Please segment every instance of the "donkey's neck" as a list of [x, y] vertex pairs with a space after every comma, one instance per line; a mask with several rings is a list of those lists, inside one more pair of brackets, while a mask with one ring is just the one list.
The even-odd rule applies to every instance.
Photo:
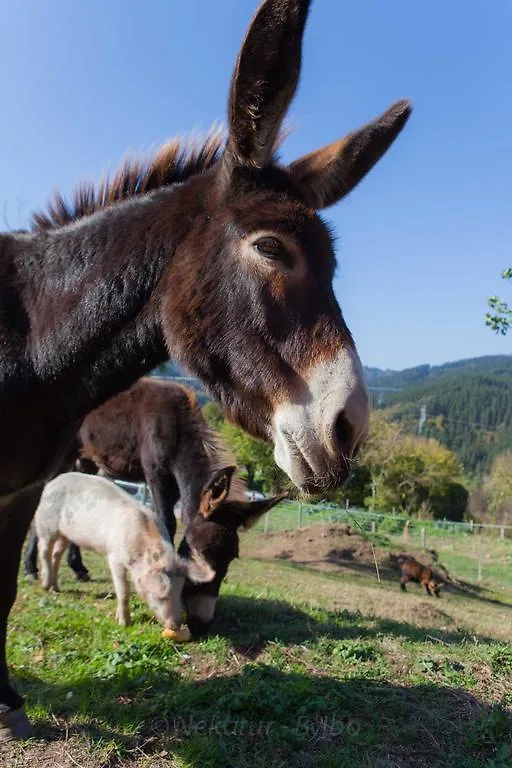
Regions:
[[63, 228], [36, 236], [21, 236], [16, 269], [22, 274], [23, 298], [29, 317], [30, 335], [28, 347], [32, 374], [36, 380], [62, 399], [60, 409], [65, 419], [80, 417], [114, 393], [128, 387], [141, 375], [165, 359], [167, 355], [160, 322], [157, 286], [177, 247], [186, 234], [186, 222], [172, 220], [181, 186], [120, 204]]

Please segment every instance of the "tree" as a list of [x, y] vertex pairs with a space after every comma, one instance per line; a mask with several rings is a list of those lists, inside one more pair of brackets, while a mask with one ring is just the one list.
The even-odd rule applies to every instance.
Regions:
[[489, 475], [486, 480], [485, 487], [488, 499], [488, 510], [493, 519], [499, 523], [506, 524], [512, 521], [512, 451], [497, 456], [494, 461]]
[[361, 454], [359, 474], [359, 484], [366, 469], [370, 481], [367, 487], [370, 492], [365, 500], [372, 508], [386, 510], [394, 508], [408, 516], [420, 510], [431, 513], [434, 517], [446, 517], [450, 519], [462, 519], [467, 503], [467, 492], [461, 481], [462, 469], [454, 453], [432, 438], [426, 439], [405, 434], [401, 425], [390, 421], [388, 415], [382, 412], [372, 413], [370, 436]]
[[[505, 335], [512, 326], [512, 310], [507, 303], [497, 296], [491, 296], [488, 300], [488, 305], [492, 312], [486, 312], [486, 325], [490, 326], [497, 334]], [[507, 267], [502, 273], [501, 278], [508, 280], [512, 280], [512, 267]]]

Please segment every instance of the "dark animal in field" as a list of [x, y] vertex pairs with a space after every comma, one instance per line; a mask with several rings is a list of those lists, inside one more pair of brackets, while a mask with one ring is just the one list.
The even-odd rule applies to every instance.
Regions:
[[213, 618], [221, 584], [227, 573], [230, 564], [239, 554], [239, 530], [251, 528], [259, 518], [286, 497], [287, 492], [267, 499], [250, 502], [230, 491], [235, 470], [234, 466], [221, 469], [211, 477], [202, 490], [199, 506], [186, 527], [184, 536], [177, 553], [188, 559], [192, 551], [197, 551], [215, 571], [215, 577], [211, 581], [198, 584], [186, 579], [183, 590], [183, 600], [187, 616], [187, 623], [193, 635], [207, 630]]
[[213, 133], [198, 149], [174, 140], [146, 161], [127, 162], [117, 174], [96, 188], [82, 184], [71, 204], [58, 197], [47, 213], [36, 215], [32, 233], [7, 233], [0, 236], [0, 719], [0, 739], [28, 733], [22, 699], [9, 682], [5, 651], [8, 616], [16, 595], [16, 583], [22, 545], [46, 480], [54, 474], [86, 414], [171, 356], [200, 378], [229, 417], [250, 432], [274, 443], [276, 461], [298, 487], [320, 491], [343, 484], [368, 429], [368, 398], [360, 361], [333, 291], [335, 260], [330, 232], [316, 212], [345, 197], [390, 147], [409, 117], [410, 103], [401, 100], [359, 131], [284, 166], [275, 157], [276, 140], [299, 79], [303, 33], [310, 0], [264, 0], [251, 24], [236, 64], [229, 96], [227, 141]]
[[444, 584], [443, 580], [431, 569], [412, 558], [400, 556], [397, 559], [401, 574], [400, 579], [400, 589], [405, 592], [407, 583], [414, 582], [424, 586], [427, 595], [439, 597], [441, 588]]

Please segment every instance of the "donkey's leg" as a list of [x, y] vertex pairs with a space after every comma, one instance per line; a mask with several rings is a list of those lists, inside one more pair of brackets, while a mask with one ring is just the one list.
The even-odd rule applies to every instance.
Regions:
[[80, 548], [76, 545], [70, 542], [67, 558], [68, 565], [73, 571], [78, 581], [85, 582], [90, 582], [90, 575], [88, 570], [82, 561]]
[[38, 553], [38, 540], [36, 534], [31, 534], [28, 538], [28, 542], [24, 558], [24, 572], [27, 579], [32, 579], [36, 580], [38, 575], [37, 561]]
[[18, 568], [20, 564], [22, 548], [29, 526], [38, 504], [42, 490], [42, 485], [37, 485], [19, 493], [7, 503], [0, 504], [0, 561], [2, 565], [0, 575], [0, 742], [15, 738], [26, 738], [30, 733], [30, 725], [23, 708], [23, 698], [10, 686], [6, 658], [6, 641], [8, 617], [16, 596]]
[[117, 600], [116, 619], [121, 626], [128, 626], [131, 622], [129, 602], [130, 590], [127, 572], [124, 566], [114, 557], [109, 557], [108, 560]]
[[173, 545], [176, 532], [177, 525], [174, 513], [174, 507], [178, 500], [180, 495], [177, 483], [173, 475], [167, 471], [159, 468], [150, 467], [146, 470], [143, 466], [145, 472], [146, 482], [151, 493], [154, 512], [165, 522]]

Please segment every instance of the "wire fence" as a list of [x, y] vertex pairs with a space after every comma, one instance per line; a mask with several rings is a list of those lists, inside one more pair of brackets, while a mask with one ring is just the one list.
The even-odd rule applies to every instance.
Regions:
[[472, 522], [458, 523], [445, 520], [426, 520], [407, 518], [392, 514], [379, 513], [360, 508], [341, 507], [327, 504], [309, 504], [302, 502], [286, 500], [276, 507], [259, 522], [255, 529], [268, 534], [300, 529], [322, 523], [335, 524], [345, 524], [357, 531], [362, 531], [370, 535], [375, 544], [389, 549], [389, 544], [396, 551], [412, 551], [423, 550], [431, 557], [437, 558], [452, 578], [490, 587], [499, 591], [509, 592], [512, 587], [512, 526], [483, 524]]
[[512, 526], [477, 523], [473, 521], [457, 522], [446, 520], [426, 520], [402, 517], [395, 514], [389, 514], [372, 511], [363, 508], [325, 504], [310, 504], [303, 502], [285, 500], [265, 517], [258, 527], [266, 532], [299, 528], [316, 523], [348, 523], [356, 521], [365, 530], [372, 533], [403, 534], [405, 537], [419, 535], [424, 539], [426, 545], [427, 537], [432, 534], [436, 535], [465, 534], [472, 535], [484, 533], [490, 535], [498, 536], [502, 539], [512, 538]]
[[[512, 526], [483, 524], [470, 521], [461, 523], [445, 520], [423, 520], [370, 511], [366, 509], [330, 504], [312, 504], [298, 501], [284, 500], [259, 521], [254, 530], [267, 534], [300, 529], [318, 524], [345, 524], [356, 530], [361, 530], [371, 536], [377, 545], [381, 543], [387, 547], [391, 544], [397, 551], [418, 550], [433, 551], [453, 578], [508, 591], [512, 588]], [[151, 506], [150, 494], [145, 483], [132, 483], [115, 480], [117, 484], [140, 502]]]

